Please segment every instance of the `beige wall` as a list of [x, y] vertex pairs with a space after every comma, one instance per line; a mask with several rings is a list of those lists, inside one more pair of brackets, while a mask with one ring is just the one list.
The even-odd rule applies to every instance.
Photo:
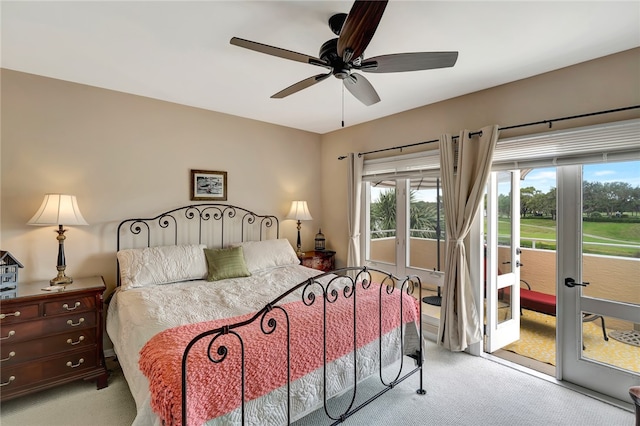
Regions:
[[[53, 227], [39, 227], [26, 225], [39, 206], [46, 192], [75, 193], [82, 213], [90, 226], [68, 228], [65, 249], [69, 276], [103, 274], [110, 288], [115, 284], [115, 228], [121, 219], [151, 215], [190, 203], [189, 185], [190, 169], [220, 170], [228, 172], [228, 202], [256, 211], [285, 217], [292, 199], [307, 199], [314, 221], [302, 225], [304, 248], [312, 248], [314, 236], [322, 222], [321, 196], [319, 190], [321, 140], [320, 135], [218, 113], [3, 69], [2, 73], [1, 206], [0, 247], [11, 252], [25, 267], [20, 273], [20, 282], [53, 278], [56, 274], [57, 244]], [[281, 221], [281, 235], [295, 244], [296, 230], [294, 221]]]
[[[337, 266], [345, 266], [348, 241], [345, 200], [347, 196], [345, 187], [347, 166], [346, 161], [337, 160], [338, 156], [351, 152], [359, 152], [431, 140], [443, 133], [456, 133], [463, 129], [475, 129], [491, 124], [506, 126], [629, 106], [640, 105], [640, 48], [631, 50], [585, 63], [412, 110], [364, 124], [343, 129], [324, 135], [322, 139], [323, 213], [323, 231], [337, 253]], [[574, 127], [639, 117], [639, 110], [554, 123], [553, 129]], [[501, 138], [547, 131], [547, 126], [541, 125], [502, 132]], [[386, 155], [399, 154], [396, 150]], [[384, 103], [384, 92], [381, 96]]]
[[[146, 215], [189, 203], [189, 169], [226, 170], [229, 174], [229, 202], [262, 212], [285, 215], [291, 199], [306, 198], [315, 221], [303, 224], [303, 245], [311, 249], [315, 232], [321, 225], [328, 247], [337, 251], [337, 266], [345, 266], [348, 237], [346, 219], [346, 162], [337, 160], [340, 155], [433, 139], [443, 132], [453, 133], [494, 123], [503, 126], [640, 104], [640, 48], [625, 52], [329, 133], [320, 135], [150, 99], [2, 69], [2, 90], [0, 247], [13, 253], [26, 267], [21, 273], [21, 280], [48, 279], [55, 275], [56, 243], [54, 229], [26, 226], [47, 191], [74, 193], [90, 226], [70, 228], [66, 245], [68, 269], [70, 275], [104, 274], [111, 287], [115, 276], [115, 225], [124, 217]], [[556, 123], [556, 129], [638, 117], [638, 110]], [[503, 132], [502, 137], [547, 131], [546, 125]], [[281, 223], [281, 235], [295, 242], [295, 226], [290, 220]]]

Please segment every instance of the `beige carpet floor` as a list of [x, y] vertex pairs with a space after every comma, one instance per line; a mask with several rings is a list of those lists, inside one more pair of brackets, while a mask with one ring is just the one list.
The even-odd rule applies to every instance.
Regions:
[[[490, 425], [520, 426], [563, 425], [599, 426], [604, 425], [633, 426], [635, 414], [487, 359], [462, 353], [452, 353], [431, 342], [427, 342], [423, 375], [426, 396], [416, 394], [420, 376], [414, 375], [347, 420], [344, 424], [349, 426], [406, 425], [449, 425], [453, 426]], [[118, 365], [110, 361], [108, 366], [112, 371], [107, 388], [97, 391], [94, 383], [81, 381], [2, 403], [0, 415], [0, 425], [8, 426], [129, 426], [135, 415], [135, 405]], [[328, 424], [321, 409], [296, 422], [296, 426], [324, 425]], [[368, 381], [359, 388], [359, 397], [363, 398], [379, 390], [379, 382]]]
[[120, 426], [131, 425], [136, 415], [136, 406], [120, 367], [113, 359], [107, 358], [107, 365], [110, 375], [107, 387], [97, 391], [95, 381], [78, 381], [16, 399], [3, 402], [0, 406], [0, 425], [5, 426]]

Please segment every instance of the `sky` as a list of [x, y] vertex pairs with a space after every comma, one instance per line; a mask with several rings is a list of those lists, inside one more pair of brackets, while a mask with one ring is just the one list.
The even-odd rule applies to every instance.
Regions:
[[[634, 162], [628, 162], [608, 163], [589, 165], [583, 166], [583, 180], [590, 182], [624, 182], [629, 183], [632, 187], [636, 187], [640, 186], [640, 162], [636, 161]], [[543, 168], [532, 170], [521, 183], [521, 188], [532, 186], [546, 194], [552, 187], [556, 187], [556, 177], [555, 168]]]

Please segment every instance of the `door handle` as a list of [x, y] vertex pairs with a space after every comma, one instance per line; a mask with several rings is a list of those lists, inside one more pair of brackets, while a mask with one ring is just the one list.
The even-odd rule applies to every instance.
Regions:
[[[523, 262], [522, 264], [519, 260], [517, 261], [516, 262], [515, 266], [518, 267], [524, 266]], [[501, 263], [504, 265], [511, 264], [511, 261], [505, 261]]]
[[579, 283], [574, 280], [575, 279], [568, 277], [570, 278], [565, 278], [565, 286], [572, 288], [572, 287], [579, 286], [587, 286], [591, 283], [587, 282]]

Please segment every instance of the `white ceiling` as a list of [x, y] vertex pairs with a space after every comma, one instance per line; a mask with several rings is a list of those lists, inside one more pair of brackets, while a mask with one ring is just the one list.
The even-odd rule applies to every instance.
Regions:
[[[333, 13], [348, 13], [352, 1], [218, 1], [40, 2], [3, 0], [1, 4], [1, 66], [6, 68], [221, 112], [323, 134], [340, 128], [342, 117], [342, 83], [333, 77], [284, 99], [270, 99], [271, 95], [305, 78], [325, 72], [322, 68], [267, 55], [230, 45], [228, 40], [235, 36], [317, 57], [320, 45], [334, 36], [326, 22]], [[382, 101], [368, 108], [344, 91], [345, 127], [640, 46], [640, 1], [568, 1], [495, 1], [448, 2], [390, 0], [373, 40], [365, 51], [365, 58], [385, 54], [424, 51], [459, 50], [459, 59], [454, 68], [391, 74], [366, 74]]]

